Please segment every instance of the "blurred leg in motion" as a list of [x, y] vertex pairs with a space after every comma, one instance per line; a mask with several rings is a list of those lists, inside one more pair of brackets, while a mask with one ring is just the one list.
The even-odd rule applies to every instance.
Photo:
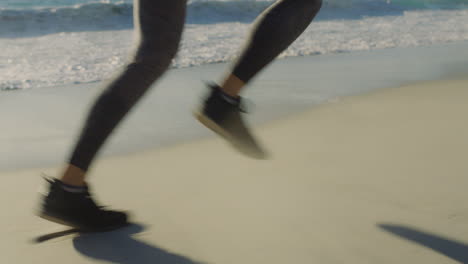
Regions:
[[283, 51], [300, 36], [312, 21], [322, 6], [322, 0], [279, 0], [262, 13], [255, 22], [251, 35], [239, 57], [235, 62], [233, 68], [220, 85], [213, 84], [209, 85], [210, 90], [199, 111], [195, 113], [196, 118], [204, 125], [223, 137], [239, 151], [253, 158], [266, 158], [266, 153], [249, 131], [240, 114], [243, 110], [241, 106], [241, 98], [239, 94], [242, 88], [255, 76], [270, 63]]
[[46, 219], [85, 229], [98, 230], [115, 228], [127, 224], [127, 215], [123, 212], [106, 210], [96, 205], [91, 198], [85, 179], [89, 168], [105, 141], [121, 121], [148, 89], [166, 70], [177, 52], [185, 20], [186, 0], [135, 0], [134, 11], [135, 29], [139, 36], [138, 46], [133, 58], [121, 73], [108, 84], [95, 102], [89, 113], [83, 129], [70, 158], [60, 179], [49, 180], [50, 190], [44, 201], [40, 216]]

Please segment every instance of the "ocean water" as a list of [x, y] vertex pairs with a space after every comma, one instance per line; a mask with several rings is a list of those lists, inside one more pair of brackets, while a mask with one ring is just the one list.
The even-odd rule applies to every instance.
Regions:
[[[133, 1], [109, 0], [103, 1], [81, 0], [0, 0], [0, 92], [4, 91], [96, 82], [110, 78], [114, 72], [124, 65], [133, 47], [132, 18]], [[400, 47], [413, 47], [468, 40], [468, 0], [325, 0], [324, 5], [316, 20], [306, 31], [281, 57], [328, 54]], [[190, 0], [188, 4], [187, 23], [179, 53], [173, 62], [172, 67], [185, 67], [229, 61], [235, 57], [243, 43], [251, 23], [257, 15], [275, 1], [267, 0]]]

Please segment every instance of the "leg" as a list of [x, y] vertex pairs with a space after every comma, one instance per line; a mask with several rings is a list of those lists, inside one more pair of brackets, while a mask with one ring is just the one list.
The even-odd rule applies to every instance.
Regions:
[[195, 113], [196, 118], [204, 125], [224, 138], [239, 151], [253, 158], [262, 159], [267, 156], [264, 150], [250, 132], [240, 115], [241, 110], [241, 100], [239, 93], [246, 83], [250, 80], [293, 42], [306, 29], [321, 7], [321, 0], [279, 0], [259, 16], [253, 30], [252, 35], [241, 55], [235, 63], [233, 69], [220, 86], [212, 85], [211, 92], [205, 100], [200, 111]]
[[152, 84], [156, 80], [164, 73], [177, 51], [185, 19], [186, 0], [174, 0], [168, 1], [160, 0], [141, 0], [135, 2], [135, 25], [139, 34], [140, 42], [133, 60], [127, 66], [125, 70], [110, 83], [96, 101], [90, 112], [81, 135], [71, 156], [70, 161], [62, 177], [62, 181], [74, 185], [84, 185], [85, 174], [98, 151], [114, 129]]
[[96, 205], [89, 193], [85, 180], [86, 173], [96, 154], [114, 129], [154, 82], [165, 72], [177, 51], [185, 19], [186, 0], [135, 0], [135, 25], [141, 38], [135, 56], [122, 73], [117, 76], [106, 88], [96, 101], [89, 114], [83, 130], [64, 172], [60, 180], [48, 180], [50, 184], [50, 191], [44, 198], [42, 205], [41, 218], [83, 229], [94, 231], [108, 230], [120, 227], [127, 224], [127, 215], [123, 212], [108, 210]]
[[260, 15], [257, 19], [251, 36], [239, 58], [235, 63], [232, 71], [228, 75], [222, 83], [221, 87], [224, 92], [232, 96], [237, 96], [244, 85], [290, 45], [306, 29], [320, 9], [322, 2], [321, 0], [279, 0]]

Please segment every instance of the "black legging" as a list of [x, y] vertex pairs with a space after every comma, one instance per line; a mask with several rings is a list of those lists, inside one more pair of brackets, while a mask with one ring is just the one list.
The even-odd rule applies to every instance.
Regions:
[[[186, 6], [186, 0], [135, 0], [134, 7], [135, 28], [139, 34], [139, 44], [133, 59], [117, 77], [110, 82], [96, 101], [90, 112], [80, 137], [70, 159], [71, 164], [85, 171], [88, 169], [97, 152], [110, 134], [128, 112], [148, 89], [166, 70], [177, 52], [185, 20]], [[279, 0], [261, 14], [255, 24], [252, 35], [238, 60], [234, 64], [232, 74], [246, 83], [283, 51], [303, 32], [313, 19], [321, 7], [322, 0]]]

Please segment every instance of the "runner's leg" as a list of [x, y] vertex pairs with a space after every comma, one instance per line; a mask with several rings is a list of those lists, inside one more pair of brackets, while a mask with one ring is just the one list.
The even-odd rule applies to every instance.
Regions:
[[221, 86], [224, 92], [232, 96], [237, 96], [242, 87], [300, 36], [308, 26], [321, 8], [322, 0], [279, 0], [262, 13], [257, 19], [253, 29], [251, 35], [239, 57], [234, 64], [233, 68], [224, 81]]
[[154, 82], [166, 71], [177, 51], [184, 25], [186, 8], [186, 0], [135, 0], [134, 15], [135, 29], [139, 36], [139, 44], [132, 60], [120, 74], [109, 83], [92, 107], [78, 141], [70, 158], [69, 166], [65, 170], [62, 180], [71, 184], [84, 183], [84, 176], [95, 156], [108, 137], [114, 129]]

